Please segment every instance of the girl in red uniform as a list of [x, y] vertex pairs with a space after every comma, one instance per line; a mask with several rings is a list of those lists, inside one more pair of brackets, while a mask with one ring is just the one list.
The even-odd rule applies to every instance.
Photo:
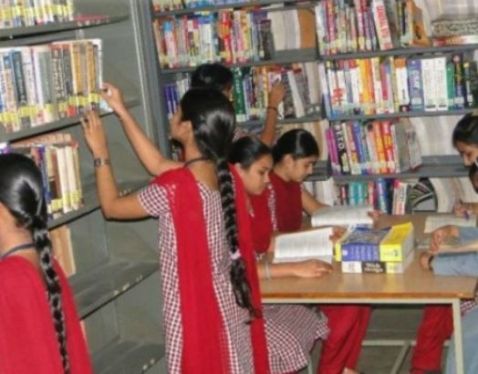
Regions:
[[75, 308], [72, 292], [62, 270], [53, 259], [47, 225], [47, 208], [42, 187], [41, 173], [32, 160], [22, 155], [12, 153], [0, 155], [0, 357], [0, 374], [88, 374], [92, 373], [90, 360]]
[[[273, 231], [276, 227], [276, 222], [269, 209], [270, 199], [270, 194], [264, 192], [269, 182], [269, 173], [272, 167], [272, 158], [270, 149], [255, 137], [244, 137], [234, 143], [229, 156], [229, 160], [234, 166], [244, 185], [247, 196], [247, 203], [252, 232], [254, 250], [258, 257], [263, 257], [258, 263], [258, 270], [261, 278], [268, 278], [286, 276], [311, 277], [319, 277], [331, 271], [330, 265], [317, 260], [313, 260], [289, 263], [271, 264], [264, 254], [269, 249]], [[270, 364], [272, 373], [288, 373], [299, 370], [307, 365], [309, 353], [317, 339], [323, 339], [327, 337], [328, 331], [326, 319], [311, 309], [300, 305], [269, 305], [263, 307]]]
[[233, 184], [226, 157], [231, 144], [235, 125], [235, 115], [231, 104], [223, 94], [215, 90], [191, 89], [182, 97], [179, 109], [171, 121], [171, 136], [184, 147], [185, 162], [182, 167], [163, 173], [138, 193], [120, 196], [112, 173], [105, 134], [98, 114], [91, 112], [83, 122], [86, 139], [96, 161], [96, 178], [99, 198], [104, 214], [111, 218], [128, 219], [153, 216], [158, 218], [160, 263], [164, 304], [163, 309], [168, 373], [199, 374], [269, 373], [269, 367], [256, 269], [247, 229], [248, 224], [243, 191], [239, 183]]
[[[287, 132], [280, 137], [273, 149], [274, 168], [270, 174], [271, 186], [271, 192], [274, 196], [275, 205], [273, 209], [277, 218], [278, 229], [281, 233], [301, 229], [303, 210], [309, 215], [324, 206], [302, 187], [302, 183], [312, 172], [319, 155], [318, 145], [310, 133], [301, 129], [296, 129]], [[367, 328], [371, 310], [370, 306], [354, 305], [321, 305], [320, 310], [327, 316], [330, 333], [328, 338], [324, 341], [317, 374], [325, 374], [354, 373], [361, 350], [361, 345]]]

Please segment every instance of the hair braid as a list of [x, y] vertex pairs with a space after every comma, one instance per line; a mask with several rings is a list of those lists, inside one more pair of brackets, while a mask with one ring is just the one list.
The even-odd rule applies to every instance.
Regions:
[[240, 251], [237, 234], [235, 202], [234, 197], [233, 182], [229, 171], [227, 161], [223, 158], [219, 158], [216, 163], [218, 179], [225, 224], [226, 237], [229, 243], [232, 261], [230, 272], [230, 277], [234, 292], [235, 299], [239, 306], [248, 309], [252, 318], [258, 314], [251, 302], [251, 290], [246, 275], [246, 267], [243, 259], [240, 255]]
[[34, 162], [28, 157], [15, 153], [0, 155], [0, 201], [9, 211], [15, 219], [18, 226], [30, 231], [38, 254], [47, 289], [48, 300], [62, 360], [62, 364], [65, 374], [69, 374], [70, 368], [66, 344], [66, 330], [61, 298], [61, 289], [58, 277], [53, 267], [51, 242], [48, 235], [46, 202], [43, 193], [41, 172]]
[[31, 228], [36, 249], [39, 255], [41, 268], [45, 276], [48, 294], [48, 299], [56, 333], [65, 374], [70, 373], [70, 366], [67, 349], [66, 340], [66, 334], [65, 319], [62, 306], [61, 295], [61, 288], [59, 282], [58, 276], [53, 267], [51, 244], [48, 234], [47, 226], [45, 220], [40, 217], [34, 217], [32, 221]]

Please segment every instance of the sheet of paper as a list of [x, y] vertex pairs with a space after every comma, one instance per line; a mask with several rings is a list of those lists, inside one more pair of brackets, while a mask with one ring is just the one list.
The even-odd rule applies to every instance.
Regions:
[[427, 234], [432, 232], [441, 227], [448, 225], [453, 225], [465, 227], [476, 227], [476, 219], [477, 219], [476, 215], [470, 215], [469, 219], [464, 218], [462, 217], [458, 217], [453, 214], [438, 214], [436, 215], [431, 215], [427, 216], [425, 223], [424, 233]]
[[337, 206], [322, 208], [313, 214], [312, 217], [311, 223], [313, 227], [335, 225], [339, 226], [362, 225], [373, 225], [373, 220], [368, 214], [373, 211], [373, 207], [367, 205], [365, 206], [356, 206], [352, 207], [348, 206]]

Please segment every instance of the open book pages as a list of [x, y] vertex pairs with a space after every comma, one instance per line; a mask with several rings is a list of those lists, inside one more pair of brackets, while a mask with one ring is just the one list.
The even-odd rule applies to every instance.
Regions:
[[373, 207], [367, 205], [362, 206], [335, 206], [322, 208], [313, 214], [311, 220], [312, 227], [327, 226], [345, 226], [366, 225], [373, 226], [373, 220], [368, 214], [373, 211]]
[[476, 215], [472, 214], [467, 218], [462, 217], [458, 217], [453, 214], [438, 214], [427, 216], [425, 223], [424, 233], [426, 234], [430, 233], [443, 226], [452, 225], [464, 227], [475, 227], [477, 219]]
[[275, 241], [274, 258], [274, 262], [294, 262], [315, 259], [321, 260], [328, 263], [332, 263], [333, 249], [333, 244], [330, 238], [333, 232], [333, 227], [323, 227], [323, 228], [308, 230], [286, 234], [281, 234], [276, 237]]

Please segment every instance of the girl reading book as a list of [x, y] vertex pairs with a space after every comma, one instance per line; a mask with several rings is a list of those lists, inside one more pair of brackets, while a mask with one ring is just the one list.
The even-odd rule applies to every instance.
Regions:
[[[275, 228], [275, 221], [268, 208], [270, 194], [264, 193], [269, 182], [268, 174], [272, 167], [272, 158], [270, 149], [255, 137], [244, 137], [234, 142], [230, 152], [229, 161], [233, 164], [244, 185], [247, 195], [248, 209], [252, 232], [254, 250], [258, 256], [263, 256], [262, 260], [257, 263], [259, 273], [261, 278], [272, 278], [284, 276], [311, 277], [319, 277], [331, 271], [330, 265], [317, 260], [313, 260], [290, 263], [270, 264], [265, 255], [269, 248], [273, 232]], [[320, 338], [325, 339], [328, 333], [326, 319], [317, 315], [314, 310], [298, 305], [264, 305], [264, 316], [266, 324], [266, 334], [272, 373], [290, 373], [301, 369], [306, 366], [309, 353], [315, 341]], [[253, 199], [262, 199], [264, 195], [264, 204], [252, 204]]]
[[[457, 254], [448, 254], [445, 256], [439, 256], [441, 244], [453, 238], [458, 239], [463, 242], [478, 240], [478, 228], [472, 227], [446, 226], [433, 231], [430, 252], [422, 253], [420, 260], [421, 264], [424, 269], [429, 270], [438, 275], [459, 276], [467, 276], [478, 277], [478, 252], [463, 253]], [[478, 358], [476, 354], [476, 345], [478, 342], [478, 311], [477, 304], [473, 301], [466, 301], [461, 303], [462, 320], [463, 342], [464, 366], [465, 373], [474, 373], [478, 372]], [[428, 326], [435, 328], [438, 331], [430, 332], [442, 347], [444, 340], [449, 338], [453, 331], [453, 322], [450, 307], [442, 307], [439, 314], [435, 313], [435, 325], [431, 326], [429, 321]], [[456, 374], [455, 363], [455, 349], [454, 342], [451, 341], [447, 356], [446, 369], [447, 374]]]
[[[432, 371], [439, 371], [441, 366], [443, 346], [444, 342], [448, 339], [453, 329], [452, 322], [452, 314], [451, 307], [447, 305], [427, 305], [424, 309], [423, 316], [417, 331], [416, 345], [412, 357], [412, 374], [420, 374]], [[478, 117], [472, 114], [466, 114], [457, 124], [452, 135], [452, 141], [454, 146], [460, 154], [463, 160], [464, 165], [469, 167], [473, 166], [476, 167], [476, 163], [478, 156]], [[455, 214], [466, 217], [471, 212], [477, 212], [477, 206], [473, 203], [460, 203], [455, 205]], [[470, 308], [474, 308], [476, 304], [472, 301], [462, 302], [462, 313], [466, 313]], [[439, 229], [433, 236], [437, 238], [447, 231], [444, 229]], [[469, 229], [462, 228], [459, 234], [466, 236]], [[474, 173], [470, 169], [470, 178], [473, 185], [473, 179]]]
[[5, 374], [85, 374], [92, 373], [91, 363], [75, 307], [72, 291], [61, 268], [53, 258], [47, 225], [47, 205], [44, 199], [41, 173], [32, 160], [22, 155], [12, 153], [0, 155], [0, 331], [0, 373]]
[[235, 115], [231, 104], [223, 94], [215, 90], [191, 89], [182, 97], [178, 111], [171, 120], [171, 136], [184, 147], [185, 161], [183, 166], [163, 174], [138, 193], [120, 197], [111, 168], [105, 133], [98, 115], [91, 111], [83, 122], [85, 137], [95, 159], [98, 194], [103, 213], [110, 218], [129, 219], [153, 216], [159, 218], [159, 251], [164, 303], [164, 319], [168, 373], [270, 373], [255, 261], [250, 245], [251, 239], [243, 229], [238, 233], [238, 228], [248, 227], [245, 197], [240, 183], [233, 183], [225, 156], [231, 145], [235, 124]]
[[[310, 215], [325, 205], [319, 202], [302, 187], [302, 182], [313, 172], [313, 167], [319, 156], [319, 148], [313, 136], [307, 131], [300, 129], [296, 129], [284, 133], [278, 140], [272, 151], [274, 163], [273, 169], [270, 173], [270, 187], [268, 191], [272, 194], [270, 209], [277, 222], [277, 229], [281, 232], [298, 231], [302, 226], [302, 211]], [[360, 353], [362, 341], [365, 335], [371, 311], [370, 306], [350, 305], [324, 305], [319, 308], [327, 316], [330, 333], [328, 337], [324, 342], [317, 373], [332, 373], [353, 372], [356, 367]]]

